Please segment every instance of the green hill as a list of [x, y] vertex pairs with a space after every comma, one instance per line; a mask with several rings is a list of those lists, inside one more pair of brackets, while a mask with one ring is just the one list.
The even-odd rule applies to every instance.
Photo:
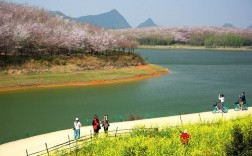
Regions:
[[74, 18], [64, 15], [62, 12], [58, 11], [53, 11], [49, 12], [53, 15], [56, 15], [64, 17], [66, 19], [70, 19], [77, 22], [83, 23], [87, 23], [105, 28], [114, 29], [118, 29], [131, 28], [131, 27], [126, 20], [117, 10], [114, 9], [108, 12], [96, 15], [81, 16], [81, 17]]
[[252, 29], [252, 25], [250, 25], [246, 28], [248, 29]]
[[139, 25], [138, 28], [149, 27], [153, 27], [157, 26], [150, 17], [149, 19], [148, 19], [144, 22]]
[[229, 23], [225, 23], [223, 26], [223, 27], [228, 28], [235, 28], [235, 26], [233, 26], [233, 25]]

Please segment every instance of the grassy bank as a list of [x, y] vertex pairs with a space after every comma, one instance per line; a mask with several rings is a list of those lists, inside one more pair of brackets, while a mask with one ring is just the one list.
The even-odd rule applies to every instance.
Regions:
[[139, 46], [138, 48], [147, 49], [180, 49], [197, 50], [217, 50], [234, 51], [252, 51], [252, 47], [247, 46], [243, 46], [239, 48], [227, 47], [220, 47], [210, 48], [203, 46], [199, 46], [183, 45], [177, 45], [161, 46], [157, 46], [141, 45], [143, 46]]
[[[109, 155], [127, 156], [130, 155], [158, 156], [167, 155], [174, 155], [178, 156], [183, 155], [190, 155], [194, 156], [203, 155], [212, 155], [216, 156], [225, 155], [236, 155], [235, 152], [237, 152], [237, 155], [244, 155], [251, 154], [252, 150], [250, 141], [252, 140], [251, 136], [251, 132], [252, 120], [251, 115], [246, 117], [238, 118], [231, 120], [220, 120], [216, 122], [212, 122], [199, 123], [187, 125], [176, 127], [166, 127], [159, 131], [155, 130], [136, 130], [129, 134], [115, 138], [111, 137], [100, 136], [90, 142], [86, 142], [79, 147], [81, 147], [78, 151], [78, 155], [82, 156]], [[188, 145], [182, 145], [180, 138], [180, 132], [187, 128], [191, 136], [191, 138]], [[69, 156], [69, 150], [59, 152], [54, 155], [61, 156]]]
[[11, 89], [20, 88], [39, 86], [49, 86], [47, 87], [53, 86], [76, 85], [86, 85], [95, 84], [110, 83], [123, 81], [139, 79], [153, 76], [157, 75], [161, 73], [167, 73], [168, 70], [158, 66], [152, 65], [146, 65], [148, 66], [126, 67], [121, 68], [103, 69], [95, 70], [73, 71], [45, 71], [41, 73], [37, 72], [22, 74], [10, 74], [3, 72], [0, 73], [0, 90], [7, 90]]

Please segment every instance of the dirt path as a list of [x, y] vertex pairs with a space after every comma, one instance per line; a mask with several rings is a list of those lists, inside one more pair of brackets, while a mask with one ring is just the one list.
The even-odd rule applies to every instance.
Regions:
[[[192, 114], [188, 114], [180, 116], [173, 116], [158, 118], [147, 119], [134, 121], [120, 122], [110, 124], [110, 130], [116, 130], [116, 128], [121, 129], [128, 129], [136, 127], [134, 126], [144, 125], [147, 127], [157, 127], [161, 128], [165, 126], [172, 126], [181, 125], [181, 118], [183, 124], [188, 123], [192, 123], [202, 121], [211, 121], [216, 120], [222, 118], [229, 119], [234, 118], [240, 116], [248, 115], [252, 115], [252, 107], [249, 107], [249, 110], [245, 111], [239, 111], [229, 110], [229, 112], [224, 114], [220, 113], [214, 114], [211, 112], [204, 112]], [[0, 156], [26, 156], [26, 148], [28, 151], [28, 153], [33, 153], [38, 151], [45, 150], [45, 144], [46, 142], [49, 148], [58, 144], [68, 141], [68, 134], [72, 140], [73, 136], [73, 129], [68, 129], [64, 130], [50, 133], [36, 136], [20, 140], [15, 141], [0, 145]], [[81, 136], [89, 135], [92, 130], [92, 126], [81, 127]], [[165, 121], [160, 123], [160, 120]]]

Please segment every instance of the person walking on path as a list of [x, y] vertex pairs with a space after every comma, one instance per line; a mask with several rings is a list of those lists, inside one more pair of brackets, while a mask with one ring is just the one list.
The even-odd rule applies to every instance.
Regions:
[[108, 115], [106, 115], [105, 114], [104, 119], [102, 122], [102, 126], [104, 129], [104, 131], [107, 135], [108, 129], [109, 125], [110, 126], [108, 122]]
[[73, 127], [74, 131], [74, 139], [76, 140], [80, 138], [80, 130], [81, 124], [78, 118], [76, 118], [74, 122], [74, 129]]
[[100, 125], [99, 120], [97, 115], [94, 115], [94, 118], [92, 123], [93, 127], [93, 128], [95, 135], [99, 133], [99, 129], [101, 128]]
[[180, 139], [181, 137], [182, 143], [183, 145], [187, 145], [189, 141], [190, 140], [188, 139], [192, 137], [189, 135], [187, 130], [183, 130], [185, 131], [180, 134]]

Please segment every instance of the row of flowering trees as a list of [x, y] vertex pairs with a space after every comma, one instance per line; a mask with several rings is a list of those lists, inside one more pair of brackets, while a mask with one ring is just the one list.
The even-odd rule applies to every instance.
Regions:
[[145, 28], [134, 28], [119, 30], [117, 31], [121, 34], [137, 40], [141, 45], [169, 45], [179, 43], [200, 46], [206, 46], [210, 47], [217, 46], [231, 46], [235, 47], [246, 46], [252, 46], [252, 30], [247, 30], [236, 28], [214, 27], [147, 27]]
[[2, 1], [0, 3], [0, 54], [11, 55], [15, 54], [20, 55], [45, 55], [66, 54], [70, 52], [87, 53], [101, 53], [113, 50], [132, 52], [137, 47], [138, 43], [142, 45], [168, 45], [178, 43], [211, 47], [216, 46], [235, 46], [237, 47], [245, 45], [250, 46], [252, 45], [252, 30], [245, 30], [237, 28], [211, 27], [156, 27], [138, 28], [118, 30], [108, 30], [98, 27], [92, 25], [75, 23], [75, 22], [58, 17], [52, 16], [46, 10], [28, 6], [26, 5], [19, 5]]
[[26, 5], [20, 5], [3, 1], [0, 1], [0, 54], [10, 55], [14, 54], [23, 55], [43, 55], [66, 54], [70, 52], [78, 52], [82, 53], [91, 52], [91, 53], [96, 52], [96, 53], [114, 50], [133, 51], [137, 46], [137, 42], [133, 40], [129, 40], [123, 35], [111, 30], [107, 30], [91, 25], [86, 24], [86, 25], [75, 23], [75, 22], [58, 17], [51, 16], [46, 10], [28, 6]]

